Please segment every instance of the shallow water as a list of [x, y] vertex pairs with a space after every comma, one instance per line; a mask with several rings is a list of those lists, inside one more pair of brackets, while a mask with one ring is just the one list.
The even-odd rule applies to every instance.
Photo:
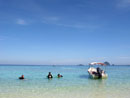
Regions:
[[[96, 80], [90, 79], [87, 72], [88, 66], [6, 66], [2, 65], [4, 66], [0, 66], [0, 98], [130, 98], [130, 66], [108, 66], [107, 68], [108, 78], [106, 79], [100, 80], [102, 79]], [[48, 73], [48, 72], [52, 72], [54, 78], [49, 80], [46, 77]], [[23, 74], [24, 74], [26, 79], [24, 80], [19, 80], [18, 77], [22, 75]], [[55, 76], [59, 73], [61, 73], [64, 77], [59, 79]]]

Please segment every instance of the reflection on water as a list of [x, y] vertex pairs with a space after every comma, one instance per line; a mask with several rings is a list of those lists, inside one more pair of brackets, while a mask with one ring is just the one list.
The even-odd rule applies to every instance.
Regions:
[[89, 77], [90, 76], [85, 74], [83, 75], [78, 76], [83, 79], [88, 79]]

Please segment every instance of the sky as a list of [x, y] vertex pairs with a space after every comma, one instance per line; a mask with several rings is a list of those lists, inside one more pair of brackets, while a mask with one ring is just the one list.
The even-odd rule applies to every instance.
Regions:
[[0, 64], [23, 64], [54, 65], [64, 65], [87, 64], [91, 62], [102, 62], [107, 61], [113, 64], [118, 64], [122, 65], [130, 64], [130, 0], [0, 0]]

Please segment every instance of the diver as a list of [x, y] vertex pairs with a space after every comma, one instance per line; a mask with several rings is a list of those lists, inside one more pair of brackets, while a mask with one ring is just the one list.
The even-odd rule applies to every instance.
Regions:
[[102, 79], [102, 70], [98, 67], [97, 68], [97, 72], [99, 80], [101, 77]]
[[52, 74], [50, 73], [52, 72], [49, 72], [47, 77], [48, 79], [53, 78]]
[[57, 77], [59, 78], [64, 77], [62, 75], [58, 74]]
[[24, 79], [24, 75], [23, 74], [20, 78], [19, 76], [19, 79]]

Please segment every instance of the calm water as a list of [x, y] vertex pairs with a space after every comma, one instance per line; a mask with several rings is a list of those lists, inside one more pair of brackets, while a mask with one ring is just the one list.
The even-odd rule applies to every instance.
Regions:
[[[109, 66], [107, 67], [108, 79], [100, 80], [94, 80], [89, 78], [87, 72], [88, 66], [0, 66], [0, 98], [130, 98], [130, 66]], [[54, 78], [50, 80], [49, 81], [46, 77], [49, 71], [53, 73]], [[18, 77], [22, 75], [23, 74], [24, 74], [26, 79], [24, 80], [19, 80]], [[59, 79], [55, 76], [59, 73], [61, 73], [64, 77]]]

